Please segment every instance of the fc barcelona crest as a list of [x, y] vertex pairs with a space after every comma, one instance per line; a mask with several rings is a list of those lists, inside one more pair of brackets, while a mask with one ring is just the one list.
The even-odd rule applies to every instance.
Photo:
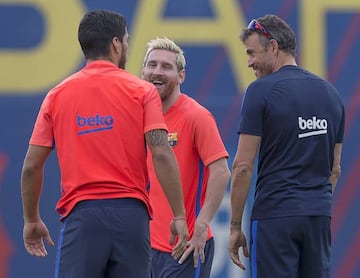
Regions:
[[171, 147], [173, 147], [177, 144], [178, 140], [178, 133], [176, 132], [172, 132], [174, 133], [168, 133], [168, 141]]

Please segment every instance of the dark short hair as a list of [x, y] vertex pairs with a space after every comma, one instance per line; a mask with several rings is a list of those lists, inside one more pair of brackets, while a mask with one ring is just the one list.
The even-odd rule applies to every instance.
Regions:
[[256, 30], [247, 28], [244, 29], [240, 36], [241, 41], [245, 42], [251, 34], [255, 33], [255, 32], [259, 34], [265, 48], [268, 46], [270, 39], [275, 39], [278, 43], [280, 49], [285, 52], [290, 54], [295, 57], [296, 53], [296, 38], [295, 34], [289, 25], [282, 19], [275, 15], [266, 15], [256, 19], [266, 30], [271, 36], [271, 38], [266, 37], [260, 30]]
[[101, 56], [105, 56], [109, 55], [110, 47], [111, 42], [114, 37], [118, 37], [121, 42], [126, 32], [126, 18], [122, 15], [118, 13], [112, 11], [104, 10], [94, 10], [86, 13], [82, 19], [79, 26], [78, 31], [78, 39], [82, 50], [84, 54], [87, 59], [96, 59]]

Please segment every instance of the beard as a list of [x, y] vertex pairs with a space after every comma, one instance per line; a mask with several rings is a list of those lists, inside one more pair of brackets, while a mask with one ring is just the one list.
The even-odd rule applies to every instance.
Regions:
[[257, 79], [268, 75], [274, 72], [273, 68], [273, 64], [271, 63], [265, 63], [260, 66], [257, 67], [256, 70], [257, 73], [256, 76]]
[[127, 46], [122, 43], [121, 44], [121, 54], [120, 58], [118, 62], [118, 67], [122, 69], [125, 69], [125, 67], [127, 60]]
[[122, 69], [125, 69], [125, 67], [127, 59], [126, 54], [123, 52], [122, 51], [120, 59], [118, 63], [118, 67]]
[[172, 81], [167, 83], [166, 84], [164, 88], [163, 88], [162, 92], [158, 92], [160, 93], [160, 97], [162, 101], [166, 101], [169, 96], [171, 96], [177, 85], [176, 82]]

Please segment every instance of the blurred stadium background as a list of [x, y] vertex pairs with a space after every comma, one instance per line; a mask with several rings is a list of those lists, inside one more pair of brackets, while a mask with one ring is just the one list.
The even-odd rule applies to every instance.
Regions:
[[[155, 36], [168, 36], [184, 48], [187, 60], [187, 78], [181, 89], [203, 104], [215, 115], [223, 139], [230, 154], [230, 166], [235, 153], [238, 138], [236, 134], [242, 95], [246, 87], [254, 78], [252, 71], [247, 68], [245, 51], [237, 36], [249, 20], [270, 13], [278, 15], [290, 23], [297, 35], [298, 45], [298, 64], [332, 81], [341, 93], [347, 110], [346, 131], [343, 153], [342, 174], [334, 196], [333, 217], [332, 223], [333, 239], [332, 277], [339, 278], [360, 277], [360, 183], [360, 126], [358, 122], [360, 118], [360, 0], [274, 0], [270, 1], [250, 0], [139, 0], [125, 1], [67, 0], [59, 1], [37, 0], [0, 0], [0, 137], [0, 278], [53, 277], [56, 248], [48, 248], [49, 256], [41, 259], [32, 257], [25, 252], [22, 241], [22, 214], [20, 192], [20, 177], [21, 167], [34, 121], [40, 104], [47, 91], [62, 79], [80, 68], [84, 62], [77, 40], [77, 27], [80, 19], [87, 10], [102, 8], [117, 11], [127, 16], [130, 36], [130, 48], [127, 69], [135, 74], [139, 74], [147, 41]], [[212, 225], [216, 238], [216, 253], [212, 274], [213, 278], [249, 277], [249, 269], [245, 272], [232, 266], [226, 250], [228, 238], [229, 206], [228, 191]], [[47, 166], [41, 203], [42, 215], [55, 241], [59, 230], [58, 216], [54, 209], [59, 193], [59, 173], [54, 152]]]

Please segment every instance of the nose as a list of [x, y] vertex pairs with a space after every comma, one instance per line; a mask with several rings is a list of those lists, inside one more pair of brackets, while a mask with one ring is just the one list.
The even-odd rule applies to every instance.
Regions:
[[153, 70], [152, 74], [157, 75], [162, 75], [161, 65], [157, 65], [157, 66], [153, 68]]
[[253, 67], [254, 63], [253, 59], [250, 57], [249, 57], [247, 62], [247, 66], [250, 68]]

